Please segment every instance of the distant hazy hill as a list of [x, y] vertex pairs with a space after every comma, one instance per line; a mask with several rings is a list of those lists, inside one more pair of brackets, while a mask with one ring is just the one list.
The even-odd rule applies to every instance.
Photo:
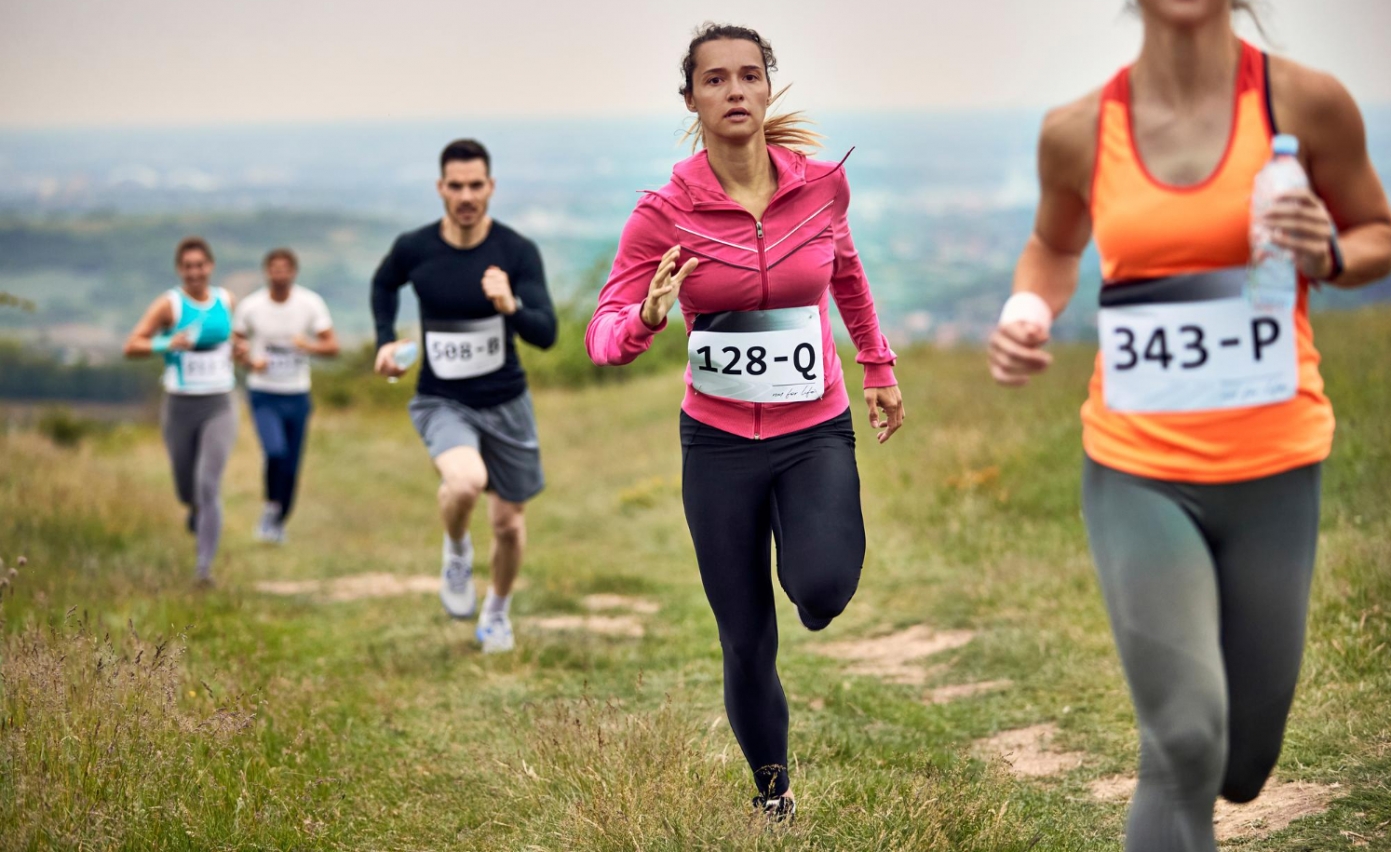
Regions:
[[[679, 118], [576, 121], [467, 121], [431, 123], [0, 133], [0, 289], [34, 301], [34, 313], [0, 309], [0, 333], [99, 355], [107, 353], [156, 293], [174, 283], [170, 253], [179, 236], [196, 232], [209, 238], [218, 252], [220, 282], [243, 294], [259, 284], [259, 258], [270, 246], [292, 245], [304, 258], [302, 281], [325, 295], [345, 333], [368, 334], [367, 281], [395, 234], [439, 216], [434, 187], [438, 150], [449, 138], [472, 134], [491, 146], [498, 186], [493, 213], [540, 243], [553, 288], [561, 297], [590, 298], [594, 266], [608, 257], [639, 189], [659, 186], [687, 149], [677, 147]], [[819, 128], [828, 135], [824, 158], [839, 159], [853, 146], [847, 165], [853, 188], [852, 225], [886, 325], [894, 339], [929, 338], [944, 341], [980, 335], [989, 326], [1007, 289], [1014, 259], [1029, 231], [1036, 194], [1033, 161], [1038, 112], [826, 117]], [[1369, 142], [1383, 174], [1391, 174], [1391, 109], [1368, 110]], [[1098, 278], [1094, 257], [1084, 263], [1083, 292], [1060, 331], [1084, 335]], [[1321, 295], [1319, 305], [1342, 305], [1388, 296], [1382, 287], [1361, 293]]]

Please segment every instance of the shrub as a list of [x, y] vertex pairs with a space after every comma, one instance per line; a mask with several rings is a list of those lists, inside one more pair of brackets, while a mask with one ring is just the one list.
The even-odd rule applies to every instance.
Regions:
[[36, 424], [38, 431], [58, 446], [68, 448], [75, 448], [86, 438], [103, 430], [106, 426], [98, 421], [74, 415], [69, 409], [58, 407], [44, 409]]

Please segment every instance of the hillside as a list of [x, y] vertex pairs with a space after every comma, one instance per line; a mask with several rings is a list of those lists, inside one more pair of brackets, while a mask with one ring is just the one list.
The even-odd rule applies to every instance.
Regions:
[[[1062, 348], [1053, 372], [1023, 393], [990, 388], [980, 351], [914, 348], [900, 362], [909, 423], [887, 446], [875, 445], [855, 405], [869, 549], [859, 596], [825, 635], [807, 634], [783, 599], [781, 671], [792, 709], [793, 772], [802, 815], [791, 829], [766, 831], [747, 817], [747, 774], [721, 709], [719, 649], [681, 513], [676, 373], [536, 394], [550, 488], [530, 507], [530, 554], [514, 609], [520, 649], [510, 657], [482, 657], [467, 625], [447, 622], [432, 592], [439, 548], [432, 472], [402, 409], [410, 388], [362, 378], [322, 384], [299, 510], [283, 550], [255, 544], [249, 534], [259, 510], [258, 447], [245, 417], [225, 490], [228, 523], [213, 592], [191, 589], [192, 555], [154, 424], [125, 423], [63, 450], [35, 431], [0, 432], [0, 559], [17, 568], [0, 598], [0, 849], [806, 849], [1119, 850], [1126, 774], [1133, 774], [1136, 734], [1079, 519], [1078, 411], [1091, 352]], [[1329, 391], [1340, 414], [1336, 452], [1325, 468], [1323, 528], [1303, 677], [1268, 811], [1224, 813], [1224, 828], [1243, 850], [1391, 848], [1391, 665], [1391, 519], [1391, 310], [1376, 309], [1316, 319]]]

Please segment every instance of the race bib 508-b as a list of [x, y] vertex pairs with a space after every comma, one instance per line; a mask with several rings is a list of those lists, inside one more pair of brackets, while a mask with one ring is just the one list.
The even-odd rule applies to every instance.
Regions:
[[505, 324], [501, 315], [478, 320], [432, 321], [425, 324], [426, 357], [435, 376], [446, 380], [469, 379], [495, 372], [503, 366], [506, 360], [505, 343]]

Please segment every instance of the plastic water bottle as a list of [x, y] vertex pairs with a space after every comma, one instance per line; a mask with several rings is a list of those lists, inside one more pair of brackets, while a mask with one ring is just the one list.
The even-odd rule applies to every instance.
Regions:
[[1275, 136], [1272, 144], [1273, 156], [1257, 175], [1253, 188], [1249, 234], [1251, 251], [1246, 290], [1250, 304], [1260, 310], [1291, 310], [1296, 302], [1298, 273], [1293, 252], [1274, 244], [1272, 229], [1262, 222], [1262, 218], [1280, 194], [1293, 190], [1303, 189], [1309, 186], [1308, 178], [1298, 160], [1299, 141], [1296, 137], [1285, 134]]
[[[408, 370], [415, 362], [419, 353], [419, 347], [415, 341], [408, 340], [402, 342], [393, 352], [392, 359], [396, 366], [403, 370]], [[388, 377], [388, 382], [397, 383], [398, 377]]]

